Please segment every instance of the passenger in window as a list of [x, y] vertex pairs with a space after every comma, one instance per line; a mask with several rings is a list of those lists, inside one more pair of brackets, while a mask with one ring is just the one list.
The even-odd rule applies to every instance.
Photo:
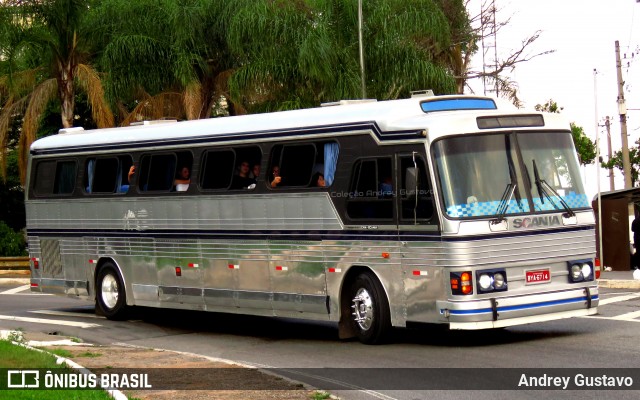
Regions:
[[232, 184], [230, 189], [251, 189], [255, 188], [256, 181], [249, 176], [250, 172], [250, 167], [248, 161], [243, 161], [238, 168], [238, 174], [234, 176]]
[[277, 187], [281, 182], [282, 181], [282, 177], [280, 175], [280, 169], [278, 165], [272, 167], [272, 171], [270, 177], [269, 176], [270, 186], [273, 188]]
[[326, 185], [325, 181], [324, 176], [322, 173], [318, 172], [313, 175], [311, 183], [312, 188], [313, 187], [325, 187]]
[[187, 166], [183, 166], [183, 167], [179, 169], [177, 177], [174, 182], [175, 190], [179, 192], [187, 191], [190, 183], [190, 171]]
[[379, 187], [380, 197], [385, 198], [392, 197], [393, 193], [393, 185], [391, 176], [386, 176], [380, 184]]
[[128, 183], [130, 184], [134, 175], [136, 170], [135, 165], [132, 165], [129, 170], [128, 175]]
[[256, 181], [257, 181], [258, 177], [260, 176], [261, 168], [260, 164], [254, 164], [254, 165], [251, 170], [250, 177]]

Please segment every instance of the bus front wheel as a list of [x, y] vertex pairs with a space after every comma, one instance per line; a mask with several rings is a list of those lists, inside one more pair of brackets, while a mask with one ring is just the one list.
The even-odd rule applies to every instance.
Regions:
[[357, 276], [350, 288], [349, 297], [351, 301], [350, 309], [351, 313], [350, 320], [356, 333], [357, 338], [363, 343], [368, 344], [375, 344], [382, 343], [388, 335], [391, 328], [389, 305], [384, 290], [376, 277], [368, 273], [364, 273]]
[[120, 320], [126, 318], [126, 313], [127, 309], [126, 302], [126, 296], [123, 281], [115, 266], [110, 263], [106, 263], [99, 270], [96, 282], [97, 304], [100, 312], [107, 318], [113, 320]]

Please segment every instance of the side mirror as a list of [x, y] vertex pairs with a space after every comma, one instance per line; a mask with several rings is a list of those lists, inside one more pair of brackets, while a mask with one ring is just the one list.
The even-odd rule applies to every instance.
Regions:
[[412, 196], [416, 194], [418, 189], [418, 169], [414, 167], [406, 168], [405, 175], [405, 185], [407, 193], [407, 196]]

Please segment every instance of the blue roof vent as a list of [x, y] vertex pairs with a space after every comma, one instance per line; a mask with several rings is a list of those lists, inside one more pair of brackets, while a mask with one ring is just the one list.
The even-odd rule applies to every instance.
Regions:
[[421, 107], [424, 112], [450, 111], [457, 110], [485, 110], [498, 109], [494, 101], [494, 100], [486, 98], [476, 98], [463, 97], [459, 98], [449, 98], [429, 100], [421, 103]]

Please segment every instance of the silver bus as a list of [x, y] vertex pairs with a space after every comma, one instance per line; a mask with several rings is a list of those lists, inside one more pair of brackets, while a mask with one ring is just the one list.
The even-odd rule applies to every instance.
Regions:
[[518, 111], [491, 98], [468, 96], [434, 96], [424, 92], [409, 99], [386, 101], [343, 101], [312, 109], [189, 121], [146, 121], [136, 126], [96, 130], [68, 129], [34, 142], [30, 150], [26, 203], [32, 291], [95, 300], [97, 309], [110, 319], [123, 319], [132, 306], [186, 309], [337, 322], [339, 338], [356, 337], [365, 344], [382, 342], [391, 328], [418, 323], [445, 323], [452, 329], [486, 329], [595, 314], [599, 300], [594, 239], [594, 217], [583, 186], [568, 123], [560, 115]]

